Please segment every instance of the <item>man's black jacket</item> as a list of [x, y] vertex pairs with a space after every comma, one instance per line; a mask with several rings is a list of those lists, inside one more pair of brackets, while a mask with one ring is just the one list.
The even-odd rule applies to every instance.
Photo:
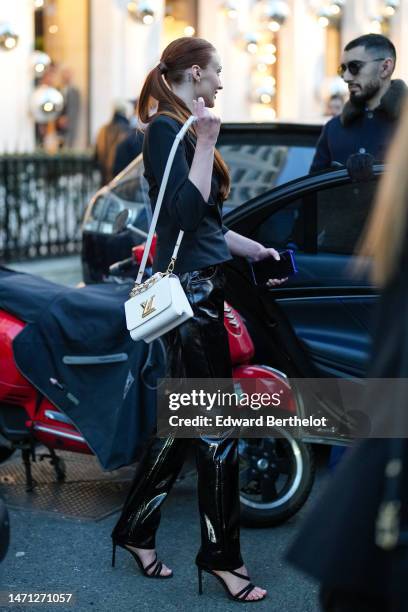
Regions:
[[334, 161], [345, 165], [350, 155], [357, 153], [370, 153], [376, 161], [383, 162], [387, 148], [392, 138], [406, 93], [406, 84], [400, 80], [394, 80], [383, 97], [380, 104], [375, 110], [371, 111], [355, 105], [350, 101], [347, 102], [341, 115], [329, 120], [323, 129], [317, 145], [316, 152], [309, 172], [315, 172], [330, 168]]

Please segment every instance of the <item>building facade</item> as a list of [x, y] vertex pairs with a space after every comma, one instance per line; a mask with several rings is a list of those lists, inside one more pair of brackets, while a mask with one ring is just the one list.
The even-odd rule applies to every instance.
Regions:
[[[330, 94], [342, 91], [342, 81], [336, 76], [342, 45], [356, 36], [373, 31], [388, 34], [399, 51], [396, 76], [408, 79], [408, 38], [405, 34], [408, 28], [408, 0], [0, 0], [0, 30], [17, 34], [16, 42], [0, 49], [0, 70], [7, 89], [0, 102], [1, 113], [0, 148], [1, 152], [31, 150], [39, 143], [38, 134], [44, 133], [44, 127], [35, 127], [33, 112], [33, 91], [44, 83], [65, 93], [67, 85], [60, 81], [64, 70], [71, 72], [72, 84], [80, 94], [74, 148], [82, 150], [94, 142], [98, 128], [110, 118], [115, 100], [136, 98], [145, 75], [159, 61], [161, 49], [177, 36], [196, 35], [210, 39], [222, 57], [224, 90], [217, 101], [217, 110], [224, 121], [272, 121], [276, 118], [299, 121], [318, 121], [324, 112], [325, 103]], [[37, 64], [38, 52], [47, 55], [56, 70], [51, 83], [42, 78], [48, 67]], [[60, 129], [57, 120], [46, 129], [55, 133]]]

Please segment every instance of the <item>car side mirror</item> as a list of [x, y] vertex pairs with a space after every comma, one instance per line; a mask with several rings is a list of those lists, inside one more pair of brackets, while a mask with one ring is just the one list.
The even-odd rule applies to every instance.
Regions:
[[113, 225], [113, 233], [119, 233], [123, 231], [126, 227], [128, 223], [130, 215], [130, 213], [129, 209], [125, 209], [119, 213], [116, 218]]
[[138, 228], [133, 226], [130, 222], [131, 218], [131, 213], [129, 209], [125, 209], [119, 213], [116, 218], [113, 225], [113, 233], [117, 234], [125, 230], [128, 230], [136, 234], [141, 238], [146, 239], [148, 234]]

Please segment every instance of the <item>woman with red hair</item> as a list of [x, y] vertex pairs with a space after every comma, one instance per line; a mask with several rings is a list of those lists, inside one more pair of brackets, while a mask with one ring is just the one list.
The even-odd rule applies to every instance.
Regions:
[[[183, 123], [193, 114], [197, 118], [177, 150], [157, 225], [157, 247], [153, 271], [164, 271], [169, 263], [180, 229], [185, 231], [173, 272], [178, 275], [193, 309], [194, 316], [164, 337], [167, 350], [169, 375], [178, 378], [231, 378], [232, 374], [227, 333], [223, 325], [224, 305], [224, 278], [221, 265], [235, 254], [256, 261], [272, 256], [279, 259], [277, 252], [229, 230], [222, 223], [222, 204], [229, 194], [230, 178], [227, 166], [215, 147], [221, 122], [209, 109], [213, 107], [216, 95], [222, 88], [220, 59], [214, 47], [206, 40], [188, 37], [173, 41], [164, 51], [160, 62], [148, 75], [141, 92], [138, 109], [141, 122], [146, 124], [143, 153], [151, 203], [154, 209], [170, 149]], [[201, 593], [203, 571], [215, 576], [222, 584], [230, 597], [238, 601], [261, 601], [267, 591], [252, 584], [241, 556], [239, 530], [239, 482], [237, 440], [227, 436], [216, 438], [203, 435], [195, 439], [168, 438], [156, 457], [150, 444], [140, 465], [121, 516], [112, 534], [114, 549], [120, 545], [132, 554], [145, 576], [168, 579], [173, 573], [157, 559], [155, 551], [155, 536], [160, 520], [160, 508], [177, 476], [190, 446], [195, 445], [198, 476], [198, 493], [201, 529], [201, 547], [196, 558]], [[152, 116], [152, 104], [157, 104], [157, 112]], [[282, 282], [271, 280], [271, 285]]]

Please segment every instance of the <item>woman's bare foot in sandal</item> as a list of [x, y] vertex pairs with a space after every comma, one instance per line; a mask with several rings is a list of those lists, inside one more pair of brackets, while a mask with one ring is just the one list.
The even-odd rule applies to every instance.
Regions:
[[[131, 546], [127, 545], [126, 548], [135, 552], [139, 557], [142, 564], [144, 568], [146, 568], [153, 563], [156, 557], [156, 551], [153, 549], [146, 549], [138, 548]], [[163, 562], [161, 570], [159, 574], [161, 576], [168, 576], [172, 574], [172, 570], [170, 570]], [[155, 571], [155, 567], [154, 564], [147, 572], [150, 576]]]
[[[250, 579], [246, 580], [235, 575], [228, 571], [214, 570], [212, 571], [219, 575], [225, 582], [232, 595], [236, 595], [250, 583]], [[244, 598], [244, 600], [249, 601], [262, 599], [266, 596], [267, 592], [265, 589], [255, 586]], [[244, 564], [239, 568], [238, 568], [233, 571], [246, 576], [249, 576]]]

